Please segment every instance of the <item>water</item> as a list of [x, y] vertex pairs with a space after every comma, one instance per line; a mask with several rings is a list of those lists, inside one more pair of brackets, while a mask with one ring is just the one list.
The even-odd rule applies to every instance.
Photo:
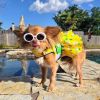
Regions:
[[39, 70], [39, 66], [32, 60], [23, 60], [13, 59], [15, 60], [8, 59], [4, 56], [6, 55], [0, 55], [0, 77], [6, 77], [17, 76], [26, 75], [24, 74], [28, 75], [32, 76], [31, 77], [35, 75], [33, 74], [36, 74], [40, 72]]
[[95, 61], [95, 62], [100, 64], [100, 53], [99, 55], [95, 54], [89, 54], [87, 57], [87, 59], [94, 61]]
[[[0, 77], [6, 77], [17, 76], [26, 75], [26, 74], [31, 76], [31, 77], [36, 75], [37, 73], [37, 76], [40, 72], [40, 67], [32, 60], [22, 60], [14, 59], [16, 60], [7, 59], [5, 55], [0, 55]], [[89, 55], [88, 54], [87, 58], [100, 64], [100, 55], [93, 55], [95, 54], [91, 55], [93, 54]]]

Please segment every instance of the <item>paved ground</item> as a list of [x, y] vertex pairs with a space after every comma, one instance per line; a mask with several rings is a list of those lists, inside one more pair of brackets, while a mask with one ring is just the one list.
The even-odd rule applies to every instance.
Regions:
[[[86, 61], [83, 67], [84, 81], [84, 87], [80, 88], [78, 87], [74, 87], [74, 84], [78, 82], [78, 80], [75, 80], [73, 76], [66, 70], [66, 73], [57, 73], [57, 86], [56, 90], [52, 92], [48, 92], [46, 91], [41, 87], [36, 87], [35, 84], [31, 85], [30, 82], [29, 78], [14, 78], [10, 79], [4, 78], [1, 77], [0, 79], [4, 81], [0, 82], [0, 100], [36, 100], [35, 98], [38, 94], [32, 95], [30, 94], [33, 94], [39, 91], [39, 92], [39, 96], [37, 100], [100, 100], [100, 64], [97, 63], [92, 61], [86, 60]], [[34, 82], [39, 82], [40, 80], [37, 74], [33, 79]], [[49, 80], [47, 80], [46, 85], [47, 86], [48, 86]], [[24, 82], [25, 81], [27, 82]]]
[[[78, 80], [75, 80], [73, 76], [69, 74], [70, 73], [66, 71], [67, 73], [58, 73], [57, 76], [57, 87], [56, 91], [52, 92], [53, 93], [49, 93], [45, 91], [43, 90], [45, 89], [38, 87], [40, 88], [38, 88], [34, 86], [33, 87], [33, 92], [40, 91], [40, 95], [38, 99], [39, 100], [100, 100], [100, 64], [98, 64], [94, 62], [87, 60], [86, 61], [83, 67], [84, 81], [84, 87], [80, 88], [78, 87], [74, 87], [74, 84], [78, 82]], [[34, 80], [38, 81], [40, 80], [36, 78]], [[48, 86], [49, 81], [45, 84]]]

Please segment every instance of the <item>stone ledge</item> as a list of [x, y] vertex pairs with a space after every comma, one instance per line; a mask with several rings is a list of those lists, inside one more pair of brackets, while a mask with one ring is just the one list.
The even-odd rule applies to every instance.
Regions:
[[25, 94], [23, 95], [27, 94], [30, 94], [30, 90], [31, 86], [29, 77], [25, 76], [27, 77], [0, 77], [0, 82], [1, 80], [0, 85], [0, 94]]
[[0, 95], [0, 100], [32, 100], [31, 96], [29, 95]]
[[2, 81], [1, 83], [0, 81], [0, 94], [30, 94], [31, 83], [30, 85], [30, 83], [18, 82], [14, 82], [10, 81], [6, 82]]

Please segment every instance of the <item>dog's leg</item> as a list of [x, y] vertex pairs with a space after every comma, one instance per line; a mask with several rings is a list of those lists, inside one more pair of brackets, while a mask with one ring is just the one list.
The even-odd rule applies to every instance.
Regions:
[[82, 70], [82, 66], [84, 62], [85, 58], [85, 52], [81, 52], [80, 54], [76, 56], [73, 60], [73, 63], [76, 67], [76, 72], [78, 76], [79, 74], [79, 84], [75, 85], [81, 87], [83, 86], [83, 79]]
[[79, 75], [79, 84], [81, 88], [83, 85], [83, 81], [82, 68], [84, 62], [86, 58], [86, 52], [84, 51], [80, 53], [78, 57], [77, 64], [77, 72]]
[[46, 67], [42, 65], [41, 68], [41, 81], [40, 82], [35, 84], [37, 87], [41, 87], [40, 86], [44, 87], [44, 84], [46, 80], [47, 74], [47, 67]]
[[79, 84], [75, 85], [79, 87], [83, 86], [83, 79], [82, 70], [82, 66], [84, 61], [82, 57], [81, 56], [83, 55], [76, 55], [78, 56], [74, 58], [73, 63], [75, 67], [76, 65], [76, 74], [77, 72], [76, 76], [78, 77], [79, 75]]
[[58, 64], [56, 62], [52, 64], [51, 65], [51, 73], [50, 82], [49, 86], [48, 91], [53, 91], [55, 89], [56, 81], [56, 74], [58, 67], [57, 68]]
[[82, 70], [82, 66], [78, 64], [77, 66], [76, 64], [76, 69], [77, 73], [79, 76], [79, 86], [77, 83], [77, 86], [82, 87], [83, 85], [83, 79]]
[[45, 82], [46, 81], [47, 73], [47, 67], [42, 66], [41, 69], [42, 74], [41, 77], [42, 75], [41, 83], [43, 87]]
[[[75, 77], [78, 81], [79, 78], [79, 75], [76, 69]], [[79, 67], [82, 72], [82, 66], [84, 62], [83, 60], [79, 65], [81, 67]], [[77, 67], [76, 66], [76, 68], [77, 68]]]
[[58, 67], [58, 65], [55, 59], [55, 55], [52, 53], [47, 55], [46, 54], [45, 59], [48, 64], [49, 65], [50, 65], [51, 72], [50, 75], [51, 73], [50, 78], [50, 83], [48, 89], [48, 91], [51, 91], [55, 89], [56, 78], [56, 74]]

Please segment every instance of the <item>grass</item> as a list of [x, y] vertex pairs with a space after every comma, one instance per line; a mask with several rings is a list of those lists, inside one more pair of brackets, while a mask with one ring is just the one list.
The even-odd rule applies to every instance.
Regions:
[[10, 46], [4, 45], [0, 45], [0, 49], [16, 49], [20, 47], [18, 45]]

